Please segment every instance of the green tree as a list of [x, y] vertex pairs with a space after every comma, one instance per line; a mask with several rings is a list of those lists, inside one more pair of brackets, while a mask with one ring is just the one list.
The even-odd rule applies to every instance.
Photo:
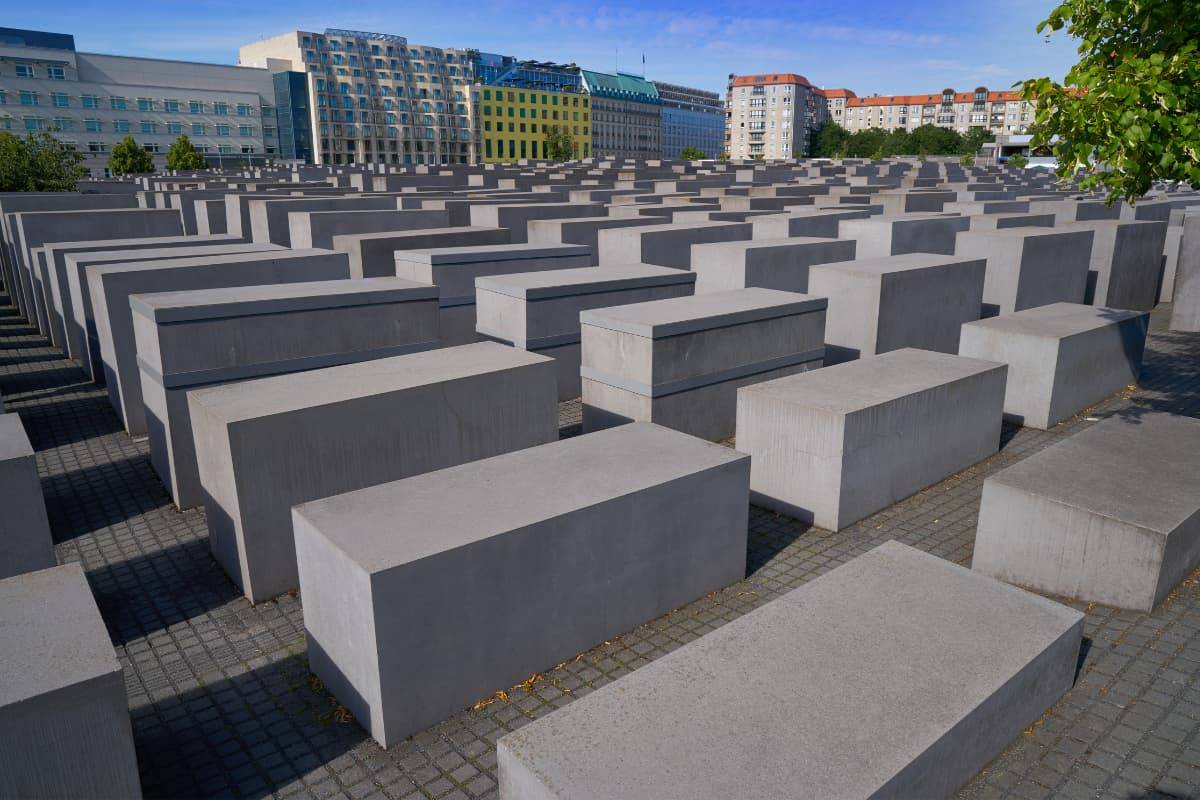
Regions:
[[552, 161], [567, 161], [574, 159], [574, 142], [570, 133], [564, 126], [554, 125], [545, 130], [543, 149], [546, 158]]
[[683, 148], [680, 152], [679, 158], [683, 160], [693, 161], [706, 159], [707, 155], [702, 151], [694, 147], [689, 146]]
[[181, 134], [170, 147], [166, 156], [166, 167], [170, 170], [181, 170], [185, 171], [206, 169], [207, 165], [206, 159], [194, 147], [186, 135]]
[[923, 155], [951, 155], [960, 153], [962, 146], [962, 136], [955, 130], [934, 125], [926, 124], [918, 127], [909, 133], [908, 152]]
[[1033, 147], [1049, 146], [1058, 163], [1060, 177], [1086, 171], [1079, 181], [1081, 188], [1108, 187], [1110, 203], [1120, 196], [1132, 202], [1147, 192], [1156, 180], [1185, 181], [1200, 187], [1200, 14], [1195, 0], [1064, 0], [1038, 26], [1038, 32], [1063, 30], [1078, 40], [1079, 61], [1067, 72], [1063, 85], [1043, 76], [1021, 83], [1023, 97], [1037, 102]]
[[824, 120], [815, 130], [812, 136], [811, 151], [814, 157], [833, 158], [839, 157], [845, 152], [850, 135], [848, 131], [836, 122], [829, 120]]
[[29, 133], [23, 140], [7, 132], [0, 132], [0, 191], [24, 191], [55, 192], [77, 191], [77, 181], [87, 176], [87, 170], [81, 164], [83, 157], [80, 153], [66, 146], [48, 132]]
[[114, 175], [124, 175], [154, 172], [153, 157], [142, 148], [138, 146], [132, 136], [127, 136], [112, 148], [108, 162], [109, 171]]
[[965, 155], [976, 156], [985, 142], [993, 142], [995, 139], [995, 135], [987, 129], [980, 127], [971, 127], [967, 133], [961, 137], [961, 143], [959, 151], [960, 155]]
[[1028, 159], [1021, 153], [1015, 153], [1007, 158], [1006, 164], [1011, 167], [1019, 169], [1022, 169], [1026, 167], [1028, 163]]
[[966, 153], [960, 156], [960, 164], [964, 167], [971, 167], [975, 165], [975, 160], [974, 156], [968, 153]]

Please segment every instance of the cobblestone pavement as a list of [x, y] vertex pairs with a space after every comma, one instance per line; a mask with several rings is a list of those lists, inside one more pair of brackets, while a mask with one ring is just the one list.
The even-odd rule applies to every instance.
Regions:
[[[495, 739], [686, 643], [888, 539], [894, 538], [965, 566], [970, 563], [981, 485], [986, 476], [1110, 414], [1136, 414], [1152, 408], [1200, 416], [1200, 337], [1169, 333], [1163, 309], [1156, 313], [1140, 385], [1047, 432], [1006, 427], [1001, 453], [837, 534], [752, 508], [747, 578], [537, 675], [502, 699], [486, 700], [385, 752], [366, 736], [308, 671], [300, 599], [291, 595], [251, 607], [210, 556], [203, 511], [176, 512], [150, 465], [147, 442], [124, 434], [104, 395], [9, 308], [0, 308], [0, 386], [9, 410], [20, 414], [35, 449], [60, 562], [82, 562], [124, 668], [144, 791], [147, 797], [496, 798]], [[966, 798], [1200, 798], [1200, 586], [1194, 574], [1153, 615], [1087, 606], [1086, 655], [1075, 688], [962, 791]], [[564, 436], [579, 432], [579, 401], [561, 406]]]

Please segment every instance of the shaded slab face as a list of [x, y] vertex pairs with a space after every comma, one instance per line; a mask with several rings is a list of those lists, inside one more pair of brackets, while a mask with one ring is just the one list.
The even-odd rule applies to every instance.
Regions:
[[973, 563], [975, 571], [1042, 591], [1149, 612], [1200, 562], [1200, 419], [1151, 412], [1106, 420], [988, 478], [984, 485]]
[[500, 791], [503, 800], [613, 797], [702, 800], [733, 797], [762, 800], [796, 796], [797, 786], [811, 797], [939, 797], [949, 795], [982, 768], [1072, 685], [1084, 617], [1078, 612], [891, 541], [609, 685], [501, 739], [498, 744]]

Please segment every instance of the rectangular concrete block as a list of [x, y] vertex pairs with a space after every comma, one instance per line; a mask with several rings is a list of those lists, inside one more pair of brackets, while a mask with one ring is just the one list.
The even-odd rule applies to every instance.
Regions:
[[475, 298], [475, 278], [488, 276], [591, 266], [594, 260], [591, 249], [577, 245], [521, 243], [406, 250], [397, 251], [395, 255], [395, 273], [397, 277], [425, 284], [435, 284], [440, 292], [442, 346], [453, 346], [477, 341]]
[[914, 253], [929, 253], [953, 255], [955, 251], [955, 238], [958, 232], [970, 230], [970, 221], [968, 217], [948, 215], [937, 213], [925, 213], [900, 216], [884, 216], [861, 219], [845, 219], [840, 221], [837, 238], [855, 240], [857, 244], [856, 257], [862, 259]]
[[58, 800], [62, 798], [141, 798], [141, 791], [123, 672], [82, 569], [75, 563], [0, 579], [0, 797], [36, 800]]
[[203, 503], [187, 400], [190, 390], [229, 382], [406, 354], [439, 347], [437, 288], [395, 278], [324, 281], [133, 295], [131, 299], [138, 368], [145, 407], [152, 463], [181, 510]]
[[532, 674], [744, 576], [746, 551], [749, 457], [655, 425], [635, 424], [514, 452], [298, 506], [293, 513], [310, 666], [323, 682], [385, 748]]
[[1182, 215], [1182, 230], [1173, 289], [1170, 329], [1174, 331], [1191, 332], [1200, 332], [1200, 210], [1188, 212]]
[[994, 759], [1072, 686], [1083, 632], [1083, 615], [1073, 609], [975, 574], [957, 565], [890, 541], [499, 740], [496, 751], [502, 800], [581, 800], [601, 797], [634, 800], [771, 800], [798, 796], [818, 798], [947, 798]]
[[809, 267], [815, 264], [855, 260], [855, 241], [827, 238], [794, 237], [775, 239], [760, 239], [692, 245], [691, 270], [697, 274], [696, 294], [756, 287], [803, 293], [808, 291]]
[[914, 349], [905, 349], [741, 388], [737, 400], [737, 448], [752, 455], [751, 495], [755, 503], [837, 531], [997, 452], [999, 448], [1006, 368], [1004, 364]]
[[655, 220], [642, 218], [586, 217], [587, 218], [539, 219], [531, 220], [527, 223], [528, 241], [532, 244], [575, 244], [590, 247], [593, 259], [592, 265], [598, 264], [598, 232], [603, 229], [638, 226], [656, 224]]
[[693, 293], [695, 274], [688, 271], [643, 264], [617, 266], [535, 272], [477, 278], [476, 283], [476, 329], [482, 336], [556, 359], [558, 400], [568, 400], [580, 396], [580, 311], [689, 295]]
[[769, 289], [751, 288], [589, 310], [581, 313], [581, 367], [584, 432], [637, 421], [652, 422], [715, 442], [735, 434], [737, 388], [822, 366], [827, 299]]
[[34, 453], [20, 418], [17, 413], [5, 413], [0, 401], [0, 579], [55, 566], [57, 563]]
[[959, 257], [987, 259], [987, 268], [983, 299], [984, 307], [983, 316], [993, 316], [1059, 302], [1082, 303], [1085, 296], [1090, 266], [1093, 231], [1089, 229], [1068, 230], [1032, 228], [1017, 228], [991, 231], [972, 230], [959, 233], [954, 253]]
[[601, 202], [586, 203], [543, 203], [486, 205], [472, 205], [470, 209], [470, 224], [474, 226], [500, 228], [507, 228], [511, 233], [511, 242], [515, 244], [528, 242], [527, 224], [532, 220], [589, 217], [604, 217], [606, 213], [606, 206]]
[[826, 210], [806, 208], [792, 210], [787, 213], [766, 215], [755, 217], [750, 220], [754, 239], [775, 239], [796, 237], [837, 238], [841, 221], [845, 219], [862, 219], [870, 216], [870, 211], [865, 209]]
[[812, 266], [809, 272], [809, 295], [828, 297], [829, 307], [825, 338], [828, 362], [837, 363], [908, 347], [953, 354], [958, 352], [960, 330], [963, 323], [979, 319], [985, 281], [985, 260], [923, 253], [910, 254]]
[[141, 435], [147, 430], [130, 299], [133, 294], [267, 284], [342, 279], [350, 277], [346, 254], [332, 251], [289, 249], [183, 258], [165, 258], [128, 263], [93, 264], [86, 269], [93, 315], [109, 399], [131, 435]]
[[351, 277], [357, 278], [384, 277], [395, 277], [395, 252], [401, 250], [505, 244], [510, 243], [510, 231], [505, 228], [467, 226], [368, 233], [334, 235], [332, 249], [347, 253], [350, 257]]
[[139, 249], [67, 254], [65, 258], [69, 299], [72, 310], [73, 331], [68, 331], [68, 338], [83, 369], [95, 383], [103, 386], [105, 379], [100, 352], [100, 342], [96, 329], [87, 271], [92, 266], [159, 260], [163, 258], [192, 258], [201, 256], [264, 252], [281, 249], [275, 245], [265, 244], [240, 243], [234, 244]]
[[973, 557], [973, 570], [1036, 590], [1149, 613], [1200, 563], [1200, 420], [1156, 412], [1134, 410], [1113, 417], [1069, 437], [985, 479]]
[[559, 429], [553, 361], [491, 341], [193, 390], [188, 399], [214, 557], [255, 604], [299, 586], [290, 508], [294, 505], [555, 440]]
[[298, 249], [315, 248], [333, 249], [333, 236], [360, 233], [374, 233], [403, 230], [444, 228], [449, 226], [449, 217], [446, 211], [382, 209], [384, 210], [288, 211], [290, 246]]
[[1156, 305], [1167, 227], [1166, 222], [1125, 220], [1104, 220], [1062, 225], [1058, 226], [1058, 230], [1089, 229], [1093, 231], [1093, 240], [1087, 285], [1084, 300], [1086, 304], [1106, 307], [1150, 311]]
[[703, 222], [687, 224], [666, 224], [608, 229], [598, 231], [598, 257], [601, 266], [643, 263], [685, 270], [690, 269], [691, 246], [695, 244], [750, 239], [754, 230], [750, 222]]
[[1046, 429], [1138, 380], [1149, 323], [1149, 313], [1075, 304], [1058, 303], [970, 323], [963, 326], [959, 351], [960, 355], [1008, 363], [1009, 369], [1004, 408], [1005, 417], [1027, 427]]

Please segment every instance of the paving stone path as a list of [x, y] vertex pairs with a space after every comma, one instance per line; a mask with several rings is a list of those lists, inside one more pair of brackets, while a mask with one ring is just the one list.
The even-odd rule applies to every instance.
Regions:
[[[300, 597], [289, 596], [251, 607], [210, 555], [204, 511], [177, 512], [150, 464], [146, 440], [127, 437], [103, 394], [0, 299], [0, 389], [9, 410], [20, 414], [35, 450], [59, 560], [84, 566], [125, 671], [144, 793], [148, 797], [497, 798], [495, 742], [498, 737], [686, 643], [890, 538], [969, 566], [982, 482], [986, 476], [1111, 414], [1135, 416], [1156, 409], [1200, 417], [1200, 337], [1166, 331], [1169, 306], [1155, 311], [1141, 384], [1048, 431], [1007, 427], [999, 454], [837, 534], [756, 508], [751, 510], [747, 578], [546, 671], [386, 751], [370, 740], [308, 671]], [[1193, 575], [1152, 615], [1074, 604], [1087, 611], [1085, 653], [1074, 689], [961, 792], [968, 798], [1200, 798], [1200, 576]], [[578, 434], [581, 409], [576, 401], [561, 404], [562, 435]]]

